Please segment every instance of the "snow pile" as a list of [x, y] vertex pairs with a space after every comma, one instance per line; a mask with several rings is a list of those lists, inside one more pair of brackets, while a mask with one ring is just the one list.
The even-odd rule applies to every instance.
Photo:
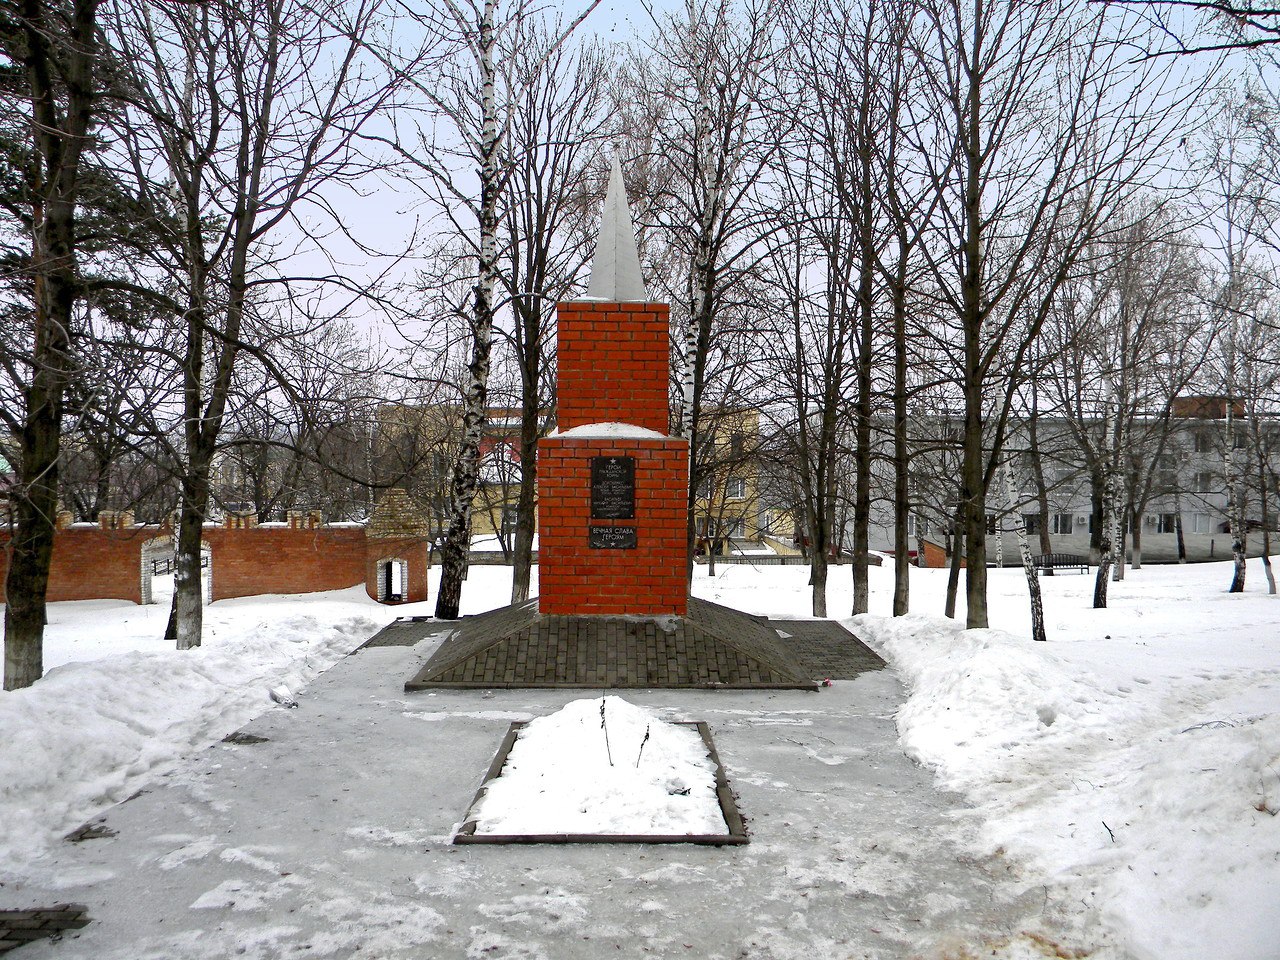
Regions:
[[508, 835], [583, 834], [676, 835], [727, 834], [728, 830], [716, 796], [714, 766], [696, 728], [672, 724], [616, 696], [572, 701], [556, 713], [533, 720], [521, 730], [499, 777], [489, 782], [476, 815], [477, 833]]
[[551, 433], [553, 437], [573, 439], [601, 439], [618, 438], [641, 439], [671, 439], [666, 435], [653, 430], [624, 422], [607, 421], [587, 424], [565, 430]]
[[[52, 842], [112, 804], [126, 799], [161, 768], [229, 733], [272, 705], [267, 690], [281, 683], [294, 692], [376, 631], [378, 623], [366, 616], [349, 616], [339, 619], [299, 614], [263, 622], [261, 605], [252, 619], [224, 620], [218, 635], [196, 650], [120, 654], [89, 662], [73, 662], [54, 668], [30, 688], [0, 695], [0, 824], [0, 874], [12, 873]], [[82, 623], [79, 629], [92, 633], [92, 627]]]
[[1146, 675], [1148, 652], [1124, 654], [1120, 637], [1096, 649], [1114, 662], [1098, 664], [1086, 645], [1042, 645], [996, 630], [966, 630], [951, 620], [913, 616], [894, 619], [862, 616], [848, 624], [877, 647], [901, 674], [911, 694], [896, 717], [904, 750], [935, 770], [942, 786], [966, 793], [976, 806], [974, 823], [982, 852], [1010, 851], [1039, 874], [1100, 908], [1137, 958], [1200, 959], [1211, 942], [1214, 956], [1239, 960], [1273, 960], [1280, 931], [1274, 904], [1280, 869], [1280, 671], [1222, 670], [1185, 677]]

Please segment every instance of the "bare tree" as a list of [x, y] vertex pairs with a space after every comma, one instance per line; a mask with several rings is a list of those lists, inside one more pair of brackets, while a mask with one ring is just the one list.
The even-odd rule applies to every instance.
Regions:
[[[510, 157], [503, 153], [521, 80], [534, 81], [542, 74], [541, 61], [523, 62], [519, 76], [514, 69], [513, 45], [519, 42], [523, 25], [534, 16], [532, 5], [521, 2], [500, 20], [497, 0], [445, 0], [441, 8], [420, 15], [420, 23], [436, 44], [436, 54], [413, 73], [414, 87], [428, 114], [413, 145], [394, 141], [414, 180], [459, 237], [470, 237], [476, 263], [473, 304], [470, 316], [470, 356], [462, 392], [462, 430], [453, 467], [449, 519], [442, 543], [442, 570], [435, 615], [450, 619], [458, 617], [468, 558], [472, 508], [477, 489], [501, 270], [499, 240], [502, 198], [511, 174]], [[542, 60], [550, 59], [600, 0], [588, 0], [578, 15], [543, 45]], [[476, 191], [458, 173], [463, 161], [476, 164]], [[444, 140], [437, 134], [440, 127], [450, 128]]]
[[1175, 88], [1169, 70], [1129, 57], [1132, 26], [1076, 4], [978, 1], [970, 6], [930, 4], [931, 37], [921, 49], [938, 113], [935, 129], [947, 139], [923, 150], [935, 188], [944, 194], [937, 223], [938, 241], [923, 245], [938, 296], [953, 317], [958, 373], [965, 414], [961, 501], [965, 536], [967, 621], [970, 627], [987, 626], [986, 494], [998, 469], [1016, 396], [1030, 375], [1036, 340], [1059, 290], [1075, 269], [1081, 254], [1136, 184], [1154, 175], [1167, 156], [1189, 93]]
[[609, 117], [605, 109], [607, 66], [604, 52], [596, 45], [575, 47], [561, 42], [562, 23], [532, 17], [524, 24], [510, 56], [511, 102], [505, 145], [510, 171], [502, 218], [502, 254], [510, 266], [500, 273], [511, 307], [512, 329], [508, 337], [520, 376], [519, 495], [514, 533], [512, 603], [528, 599], [536, 514], [537, 442], [551, 422], [547, 374], [552, 358], [550, 309], [579, 283], [592, 246], [596, 193], [585, 186], [599, 179], [589, 173], [599, 169], [600, 149]]
[[24, 0], [18, 9], [5, 9], [0, 27], [0, 53], [8, 62], [6, 69], [20, 68], [26, 77], [18, 97], [30, 105], [26, 116], [33, 148], [27, 182], [30, 193], [31, 276], [33, 285], [34, 323], [27, 374], [22, 380], [23, 414], [19, 426], [17, 481], [8, 492], [16, 513], [6, 585], [4, 689], [19, 689], [33, 684], [43, 673], [42, 647], [46, 610], [45, 597], [54, 536], [64, 395], [71, 375], [80, 285], [77, 257], [77, 209], [91, 126], [97, 118], [100, 95], [99, 0], [74, 0], [68, 3]]
[[759, 242], [774, 211], [759, 203], [759, 187], [780, 142], [765, 106], [773, 80], [771, 69], [780, 52], [775, 29], [778, 4], [773, 0], [749, 0], [737, 12], [730, 0], [686, 0], [683, 10], [658, 18], [648, 56], [634, 59], [623, 92], [629, 103], [620, 105], [629, 152], [639, 160], [640, 182], [648, 185], [637, 213], [643, 228], [655, 228], [666, 237], [677, 285], [666, 291], [681, 347], [676, 356], [676, 408], [672, 433], [691, 440], [687, 574], [691, 577], [696, 532], [692, 520], [700, 478], [698, 443], [707, 433], [699, 426], [708, 387], [707, 364], [714, 330], [726, 299], [750, 275], [765, 249]]
[[[202, 526], [209, 506], [212, 464], [227, 417], [242, 354], [249, 353], [284, 387], [290, 378], [275, 359], [272, 343], [291, 334], [308, 285], [293, 274], [292, 249], [279, 246], [282, 232], [311, 239], [307, 217], [341, 224], [324, 192], [325, 185], [353, 181], [370, 171], [370, 162], [358, 149], [362, 129], [392, 101], [396, 85], [377, 66], [364, 41], [386, 12], [379, 0], [329, 0], [319, 6], [294, 0], [216, 0], [197, 6], [116, 5], [112, 39], [125, 61], [136, 112], [122, 130], [141, 189], [167, 198], [180, 225], [156, 251], [152, 292], [168, 306], [175, 324], [157, 348], [181, 371], [180, 440], [173, 452], [180, 469], [181, 494], [171, 633], [181, 650], [200, 645], [202, 629], [199, 558]], [[344, 306], [325, 303], [316, 299], [322, 313], [340, 313]], [[338, 271], [324, 279], [338, 287], [345, 281]]]

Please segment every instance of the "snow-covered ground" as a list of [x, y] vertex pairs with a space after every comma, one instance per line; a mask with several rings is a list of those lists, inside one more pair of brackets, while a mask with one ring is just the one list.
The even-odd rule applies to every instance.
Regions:
[[[1132, 569], [1111, 591], [1110, 610], [1090, 610], [1092, 577], [1067, 575], [1044, 579], [1049, 644], [1030, 643], [1025, 584], [1018, 569], [991, 571], [991, 630], [969, 631], [939, 616], [946, 571], [912, 571], [913, 616], [890, 620], [891, 569], [872, 570], [872, 613], [848, 624], [885, 655], [909, 694], [896, 715], [902, 751], [934, 771], [938, 785], [962, 793], [971, 805], [953, 821], [956, 837], [978, 856], [1001, 855], [1016, 869], [1018, 881], [1106, 922], [1094, 939], [1114, 955], [1142, 960], [1215, 957], [1225, 960], [1276, 960], [1280, 948], [1280, 609], [1254, 565], [1247, 593], [1229, 596], [1227, 564]], [[47, 677], [30, 690], [0, 694], [0, 877], [19, 877], [60, 836], [271, 706], [265, 691], [282, 682], [295, 692], [394, 616], [430, 613], [430, 606], [381, 608], [356, 589], [336, 593], [223, 601], [206, 609], [206, 643], [199, 651], [176, 653], [161, 638], [167, 609], [103, 601], [52, 605], [46, 652]], [[714, 578], [697, 569], [695, 594], [749, 611], [778, 616], [805, 615], [810, 601], [803, 567], [720, 566]], [[509, 569], [475, 567], [464, 590], [464, 612], [500, 605], [508, 594]], [[850, 609], [847, 567], [832, 572], [829, 610]]]
[[715, 768], [695, 728], [673, 724], [653, 712], [615, 696], [574, 700], [554, 713], [533, 719], [520, 732], [498, 778], [490, 782], [476, 810], [476, 834], [517, 835], [594, 834], [661, 836], [690, 835], [726, 835], [729, 831], [716, 795]]

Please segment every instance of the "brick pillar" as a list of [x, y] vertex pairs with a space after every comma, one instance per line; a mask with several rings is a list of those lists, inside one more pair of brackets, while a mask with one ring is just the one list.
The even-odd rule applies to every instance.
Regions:
[[[668, 436], [667, 390], [669, 338], [667, 305], [647, 303], [571, 302], [558, 304], [558, 434], [539, 442], [539, 609], [543, 614], [620, 615], [683, 615], [688, 611], [685, 583], [687, 485], [689, 473], [688, 442]], [[593, 461], [622, 462], [627, 479], [619, 504], [631, 506], [632, 517], [593, 498]]]

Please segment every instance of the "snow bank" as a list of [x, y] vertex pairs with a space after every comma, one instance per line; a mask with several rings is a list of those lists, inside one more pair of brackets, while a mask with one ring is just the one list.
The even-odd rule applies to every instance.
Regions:
[[56, 667], [31, 688], [0, 694], [0, 824], [0, 874], [15, 874], [45, 847], [112, 804], [124, 800], [167, 764], [228, 734], [271, 705], [267, 687], [284, 683], [294, 692], [373, 633], [379, 624], [369, 617], [349, 615], [340, 619], [297, 614], [268, 621], [253, 619], [222, 625], [219, 636], [196, 650], [122, 654]]
[[1275, 960], [1280, 936], [1275, 900], [1280, 875], [1280, 675], [1228, 670], [1189, 677], [1146, 675], [1144, 659], [1119, 656], [1122, 640], [1106, 636], [1112, 662], [1101, 667], [1080, 647], [1042, 645], [996, 630], [967, 630], [944, 618], [861, 616], [847, 624], [876, 647], [902, 676], [910, 695], [896, 718], [902, 742], [910, 757], [935, 769], [941, 786], [965, 793], [976, 806], [973, 825], [982, 853], [1006, 849], [1033, 869], [1029, 875], [1075, 889], [1074, 896], [1098, 907], [1140, 960], [1201, 960], [1209, 947], [1218, 960]]
[[697, 729], [673, 724], [616, 696], [573, 701], [554, 714], [532, 720], [521, 732], [499, 777], [489, 782], [477, 814], [477, 833], [515, 835], [586, 833], [648, 835], [728, 834], [715, 791], [714, 767]]

